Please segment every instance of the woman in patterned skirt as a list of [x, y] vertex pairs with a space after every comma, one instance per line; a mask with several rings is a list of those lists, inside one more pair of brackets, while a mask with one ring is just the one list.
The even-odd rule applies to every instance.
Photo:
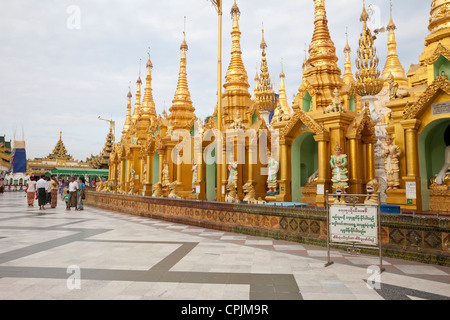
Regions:
[[58, 181], [57, 181], [55, 176], [52, 176], [51, 179], [51, 208], [56, 208], [57, 204], [57, 197], [58, 193], [59, 185]]

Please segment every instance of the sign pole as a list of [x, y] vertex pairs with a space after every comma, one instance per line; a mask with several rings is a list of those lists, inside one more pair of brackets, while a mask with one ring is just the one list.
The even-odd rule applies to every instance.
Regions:
[[328, 259], [326, 264], [325, 267], [327, 267], [333, 264], [332, 260], [331, 262], [330, 249], [330, 228], [329, 221], [330, 223], [329, 214], [330, 213], [329, 206], [328, 195], [329, 191], [327, 189], [326, 192], [326, 198], [327, 216], [327, 259]]
[[378, 191], [378, 231], [379, 241], [378, 246], [379, 244], [379, 250], [380, 268], [380, 274], [385, 271], [385, 268], [383, 267], [382, 256], [382, 241], [381, 222], [381, 193], [382, 192]]

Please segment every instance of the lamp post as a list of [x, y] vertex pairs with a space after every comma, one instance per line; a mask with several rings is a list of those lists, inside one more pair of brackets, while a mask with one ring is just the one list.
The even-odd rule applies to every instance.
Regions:
[[217, 200], [221, 202], [223, 197], [222, 186], [222, 167], [223, 163], [222, 156], [222, 12], [222, 0], [210, 0], [213, 5], [217, 9], [219, 23], [218, 28], [218, 81], [217, 85], [218, 107], [218, 111], [217, 118], [219, 136], [217, 142], [216, 152], [217, 172]]

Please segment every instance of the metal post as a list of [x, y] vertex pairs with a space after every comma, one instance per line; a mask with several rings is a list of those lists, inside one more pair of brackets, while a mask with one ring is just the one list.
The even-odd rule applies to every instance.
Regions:
[[331, 262], [330, 247], [330, 234], [329, 215], [330, 211], [329, 208], [328, 195], [329, 191], [327, 189], [326, 192], [326, 198], [327, 216], [327, 264], [324, 266], [327, 267], [333, 264], [332, 260]]
[[382, 242], [381, 223], [381, 193], [382, 192], [378, 191], [378, 227], [379, 245], [379, 250], [380, 268], [380, 275], [385, 269], [383, 268], [382, 255]]

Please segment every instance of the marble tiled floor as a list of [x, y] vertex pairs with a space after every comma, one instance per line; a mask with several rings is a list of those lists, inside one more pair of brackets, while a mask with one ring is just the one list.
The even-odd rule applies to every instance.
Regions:
[[[88, 207], [83, 212], [65, 211], [65, 205], [60, 201], [57, 208], [40, 211], [35, 203], [34, 208], [27, 208], [25, 194], [6, 193], [0, 196], [0, 299], [70, 299], [111, 300], [115, 299], [202, 300], [318, 300], [446, 299], [450, 301], [450, 268], [385, 258], [382, 265], [387, 269], [377, 279], [369, 267], [378, 265], [378, 258], [371, 256], [354, 256], [342, 251], [332, 250], [333, 265], [325, 267], [326, 249], [301, 244], [212, 230], [134, 216]], [[373, 285], [372, 279], [380, 280], [379, 287]]]

